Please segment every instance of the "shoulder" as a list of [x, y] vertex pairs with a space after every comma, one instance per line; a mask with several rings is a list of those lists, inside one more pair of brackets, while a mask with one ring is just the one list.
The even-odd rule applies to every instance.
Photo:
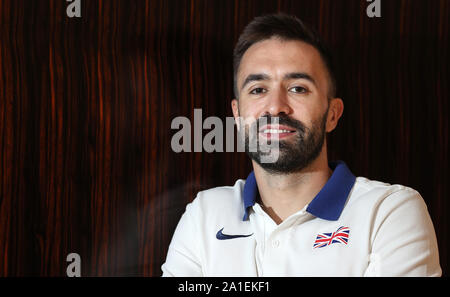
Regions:
[[244, 204], [243, 203], [242, 194], [245, 181], [246, 180], [238, 179], [233, 186], [225, 186], [217, 187], [198, 192], [197, 197], [189, 204], [190, 211], [197, 213], [197, 215], [208, 221], [216, 219], [223, 216], [241, 218], [242, 220]]
[[374, 180], [370, 180], [364, 177], [357, 177], [355, 183], [354, 187], [351, 193], [351, 200], [348, 202], [355, 202], [359, 200], [362, 202], [368, 202], [372, 201], [375, 202], [379, 202], [387, 200], [396, 200], [400, 201], [409, 200], [423, 200], [419, 192], [414, 189], [410, 187], [398, 184], [391, 184]]
[[398, 184], [392, 184], [368, 179], [364, 177], [358, 177], [353, 188], [347, 203], [351, 209], [360, 211], [368, 216], [368, 212], [377, 217], [377, 220], [382, 220], [387, 217], [397, 214], [404, 220], [410, 219], [417, 222], [421, 218], [426, 219], [428, 216], [428, 210], [423, 198], [418, 191], [410, 187]]

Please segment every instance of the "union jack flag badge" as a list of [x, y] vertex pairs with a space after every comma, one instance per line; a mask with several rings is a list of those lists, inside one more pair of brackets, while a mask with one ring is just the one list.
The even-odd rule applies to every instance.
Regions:
[[348, 227], [342, 226], [335, 231], [337, 232], [329, 233], [319, 233], [316, 238], [314, 243], [313, 248], [321, 248], [336, 243], [342, 243], [346, 245], [348, 244], [348, 242], [350, 230]]

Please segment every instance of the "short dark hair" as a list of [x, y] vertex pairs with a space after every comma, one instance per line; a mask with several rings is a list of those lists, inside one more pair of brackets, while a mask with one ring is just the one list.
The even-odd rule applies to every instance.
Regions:
[[237, 83], [237, 75], [241, 60], [246, 51], [255, 43], [275, 37], [287, 41], [302, 41], [314, 47], [320, 54], [328, 71], [330, 80], [329, 83], [330, 87], [327, 95], [332, 98], [336, 96], [336, 81], [332, 61], [332, 57], [330, 51], [317, 32], [305, 25], [301, 20], [294, 16], [280, 13], [256, 17], [248, 24], [240, 36], [233, 53], [234, 83], [234, 89], [235, 97], [238, 98], [239, 93]]

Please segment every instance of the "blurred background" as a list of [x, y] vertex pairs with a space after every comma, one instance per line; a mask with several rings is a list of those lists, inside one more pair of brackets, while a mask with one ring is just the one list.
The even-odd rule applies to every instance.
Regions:
[[381, 0], [381, 18], [369, 18], [365, 12], [370, 2], [358, 0], [81, 0], [81, 18], [68, 18], [65, 12], [69, 2], [61, 0], [0, 0], [0, 276], [66, 276], [66, 257], [70, 252], [81, 255], [81, 276], [159, 276], [174, 229], [187, 204], [195, 198], [197, 192], [214, 186], [233, 185], [238, 178], [246, 178], [252, 167], [245, 153], [172, 152], [170, 139], [177, 131], [170, 128], [171, 121], [179, 115], [193, 120], [194, 108], [201, 108], [203, 116], [232, 117], [230, 102], [233, 97], [232, 50], [244, 26], [256, 16], [280, 11], [296, 15], [317, 29], [330, 46], [337, 64], [338, 94], [344, 99], [345, 109], [337, 129], [328, 137], [329, 159], [343, 159], [356, 175], [391, 183], [407, 185], [419, 191], [426, 202], [436, 230], [444, 276], [448, 275], [449, 263], [449, 149], [448, 145], [449, 43], [450, 0]]

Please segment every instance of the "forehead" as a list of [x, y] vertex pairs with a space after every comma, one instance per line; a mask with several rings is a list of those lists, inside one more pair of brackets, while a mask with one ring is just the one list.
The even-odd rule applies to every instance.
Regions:
[[273, 38], [253, 44], [245, 53], [242, 58], [238, 73], [238, 82], [242, 84], [242, 79], [248, 75], [254, 73], [265, 73], [273, 77], [282, 77], [285, 73], [292, 72], [305, 72], [317, 80], [326, 79], [326, 69], [319, 52], [312, 46], [306, 43], [299, 41], [285, 41], [277, 38]]

